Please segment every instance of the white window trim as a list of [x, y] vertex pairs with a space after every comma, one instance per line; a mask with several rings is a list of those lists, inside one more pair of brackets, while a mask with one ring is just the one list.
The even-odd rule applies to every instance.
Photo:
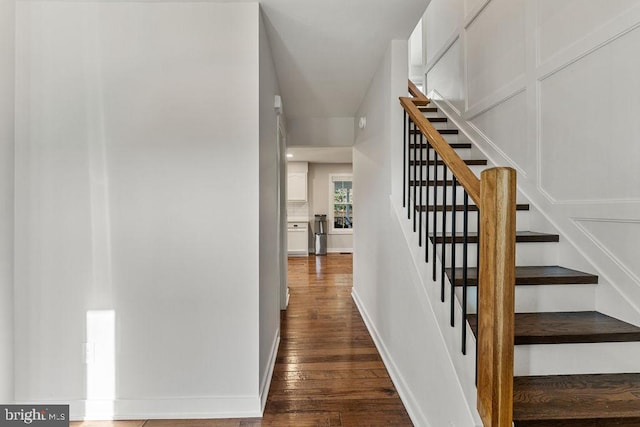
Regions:
[[334, 228], [334, 207], [333, 198], [335, 190], [334, 187], [334, 182], [339, 181], [351, 181], [353, 186], [353, 174], [329, 174], [329, 202], [327, 220], [328, 218], [328, 234], [333, 235], [353, 235], [353, 228], [347, 229], [338, 229]]

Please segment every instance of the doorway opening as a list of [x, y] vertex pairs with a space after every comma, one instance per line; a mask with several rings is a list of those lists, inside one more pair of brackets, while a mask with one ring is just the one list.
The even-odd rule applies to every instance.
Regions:
[[[352, 161], [353, 147], [287, 147], [286, 189], [287, 197], [286, 209], [287, 217], [287, 253], [290, 281], [292, 265], [298, 266], [305, 265], [305, 275], [316, 269], [319, 274], [325, 264], [321, 258], [339, 254], [353, 254], [353, 231], [357, 224], [357, 213], [356, 200], [353, 188], [353, 166]], [[303, 261], [297, 258], [308, 258]]]

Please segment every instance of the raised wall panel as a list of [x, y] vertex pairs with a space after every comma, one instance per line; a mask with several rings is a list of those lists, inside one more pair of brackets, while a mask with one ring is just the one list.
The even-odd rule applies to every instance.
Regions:
[[482, 12], [471, 24], [467, 29], [466, 39], [467, 43], [466, 53], [468, 82], [468, 106], [472, 106], [524, 74], [525, 70], [525, 5], [524, 0], [492, 0]]
[[441, 96], [455, 106], [459, 111], [463, 111], [464, 105], [464, 75], [461, 60], [461, 42], [457, 40], [430, 71], [427, 76], [428, 90], [436, 89]]
[[638, 261], [637, 247], [640, 240], [640, 220], [631, 221], [617, 220], [596, 220], [582, 219], [577, 221], [580, 227], [594, 240], [608, 252], [610, 256], [635, 276], [636, 281], [640, 286], [640, 266], [637, 261]]
[[640, 5], [640, 0], [589, 0], [587, 8], [584, 0], [559, 1], [555, 0], [538, 0], [537, 15], [537, 20], [539, 39], [539, 55], [540, 63], [544, 61], [609, 21], [634, 6]]
[[640, 43], [640, 30], [634, 30], [552, 75], [541, 82], [541, 114], [540, 155], [541, 185], [548, 195], [557, 201], [595, 201], [640, 199], [640, 175], [637, 170], [640, 157], [640, 122], [637, 118], [640, 111], [640, 98], [630, 95], [640, 93], [640, 59], [632, 54]]
[[426, 22], [427, 60], [427, 64], [432, 63], [437, 55], [446, 47], [447, 41], [451, 38], [453, 34], [456, 34], [461, 20], [463, 7], [462, 0], [432, 0], [428, 7], [428, 12], [426, 15]]
[[526, 108], [526, 92], [523, 91], [481, 114], [472, 120], [473, 125], [487, 137], [493, 144], [516, 164], [521, 170], [525, 170], [527, 165], [527, 148], [526, 127], [527, 123]]
[[465, 0], [465, 14], [467, 17], [469, 13], [473, 12], [483, 5], [484, 4], [491, 0]]

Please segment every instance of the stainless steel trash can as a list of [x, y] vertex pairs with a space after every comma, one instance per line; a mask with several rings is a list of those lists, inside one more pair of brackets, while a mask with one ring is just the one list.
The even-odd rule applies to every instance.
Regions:
[[315, 255], [327, 255], [327, 245], [326, 222], [326, 215], [315, 214], [315, 227], [314, 225], [315, 232], [315, 240], [314, 244], [315, 250]]
[[326, 255], [327, 253], [327, 235], [325, 234], [317, 234], [316, 232], [315, 237], [315, 254], [318, 255]]

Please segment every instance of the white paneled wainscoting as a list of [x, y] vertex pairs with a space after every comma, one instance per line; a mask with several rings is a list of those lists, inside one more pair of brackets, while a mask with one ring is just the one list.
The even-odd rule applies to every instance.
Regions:
[[[589, 263], [602, 277], [596, 295], [597, 309], [640, 324], [640, 267], [635, 262], [640, 232], [640, 174], [637, 167], [640, 156], [640, 126], [637, 118], [640, 113], [640, 100], [634, 95], [640, 88], [640, 58], [635, 53], [640, 42], [640, 0], [616, 1], [594, 0], [589, 2], [540, 0], [432, 0], [424, 17], [426, 40], [425, 88], [427, 94], [494, 164], [513, 166], [518, 172], [519, 188], [552, 227], [563, 234], [558, 253], [558, 262], [580, 268]], [[538, 225], [534, 216], [531, 225]]]

